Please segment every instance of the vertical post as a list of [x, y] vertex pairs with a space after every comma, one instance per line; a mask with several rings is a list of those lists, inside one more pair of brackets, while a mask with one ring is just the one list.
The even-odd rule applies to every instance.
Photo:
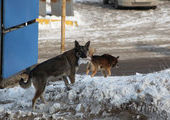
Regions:
[[65, 24], [66, 10], [66, 0], [62, 0], [62, 9], [61, 22], [61, 53], [65, 51]]

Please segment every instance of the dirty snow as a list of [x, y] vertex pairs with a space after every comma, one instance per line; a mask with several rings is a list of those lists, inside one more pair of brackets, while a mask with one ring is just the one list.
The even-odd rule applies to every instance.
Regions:
[[[144, 116], [150, 119], [157, 120], [170, 120], [170, 69], [155, 73], [145, 74], [138, 73], [135, 75], [118, 77], [110, 77], [106, 78], [102, 77], [96, 77], [92, 78], [86, 75], [76, 75], [76, 80], [75, 84], [71, 86], [73, 88], [69, 91], [66, 91], [63, 81], [49, 82], [44, 95], [48, 104], [44, 104], [40, 101], [37, 102], [36, 107], [36, 111], [32, 111], [31, 106], [32, 99], [35, 91], [33, 85], [28, 89], [23, 89], [18, 86], [12, 88], [8, 88], [0, 90], [0, 119], [53, 119], [78, 119], [99, 118], [102, 120], [102, 117], [118, 120], [122, 118], [121, 112], [134, 113], [133, 119], [140, 119]], [[74, 0], [77, 2], [87, 2], [96, 3], [98, 5], [94, 4], [98, 7], [90, 7], [91, 5], [84, 6], [78, 5], [74, 12], [75, 16], [65, 18], [68, 20], [77, 21], [79, 26], [66, 26], [66, 41], [72, 42], [76, 39], [81, 42], [89, 40], [95, 43], [104, 43], [109, 45], [112, 42], [123, 43], [125, 44], [134, 42], [157, 41], [169, 41], [169, 32], [168, 32], [170, 25], [170, 11], [169, 7], [159, 7], [155, 10], [140, 11], [132, 10], [115, 10], [112, 8], [103, 8], [96, 2], [102, 1], [100, 0]], [[48, 47], [52, 48], [54, 45], [53, 41], [60, 41], [60, 29], [61, 25], [60, 22], [52, 22], [49, 24], [40, 24], [39, 27], [40, 31], [39, 36], [39, 40], [40, 48]], [[52, 16], [40, 17], [40, 18], [55, 19], [61, 19], [60, 17]], [[52, 50], [48, 53], [45, 49], [45, 53], [51, 54]], [[161, 46], [169, 46], [169, 44], [164, 44]], [[103, 51], [106, 48], [99, 48]], [[52, 43], [52, 47], [50, 46], [50, 42]], [[120, 49], [124, 49], [121, 46]]]
[[[39, 101], [36, 105], [36, 111], [32, 112], [31, 107], [31, 101], [33, 97], [34, 93], [34, 87], [30, 87], [29, 89], [23, 89], [18, 86], [12, 88], [8, 88], [0, 90], [0, 104], [1, 102], [0, 111], [0, 118], [2, 118], [8, 114], [8, 117], [12, 118], [16, 118], [31, 117], [35, 118], [39, 116], [47, 118], [53, 117], [55, 119], [65, 114], [63, 117], [74, 116], [80, 118], [88, 118], [88, 115], [93, 115], [97, 116], [103, 113], [108, 113], [103, 116], [110, 116], [109, 110], [111, 111], [114, 109], [125, 109], [126, 104], [131, 104], [128, 106], [133, 106], [135, 111], [140, 113], [136, 114], [143, 114], [149, 118], [151, 118], [155, 115], [157, 115], [156, 119], [165, 119], [170, 113], [170, 69], [159, 72], [147, 74], [141, 74], [137, 73], [136, 75], [119, 77], [110, 77], [106, 78], [102, 77], [96, 77], [92, 78], [86, 75], [76, 75], [76, 81], [71, 90], [70, 91], [66, 91], [63, 81], [50, 82], [48, 86], [46, 87], [45, 98], [49, 103], [45, 105]], [[136, 103], [140, 101], [141, 105]], [[106, 106], [102, 105], [107, 104]], [[106, 107], [108, 111], [106, 111]], [[132, 102], [132, 104], [129, 103]]]

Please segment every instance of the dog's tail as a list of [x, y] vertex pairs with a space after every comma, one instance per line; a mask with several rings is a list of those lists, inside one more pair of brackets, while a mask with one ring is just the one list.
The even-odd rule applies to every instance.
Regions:
[[31, 80], [30, 75], [27, 81], [27, 83], [26, 81], [25, 83], [23, 78], [20, 79], [19, 83], [21, 87], [25, 89], [30, 87], [31, 85]]

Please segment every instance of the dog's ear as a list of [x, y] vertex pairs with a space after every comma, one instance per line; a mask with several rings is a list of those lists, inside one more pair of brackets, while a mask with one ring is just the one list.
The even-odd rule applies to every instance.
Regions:
[[118, 59], [119, 57], [120, 56], [115, 57]]
[[75, 40], [75, 47], [78, 48], [80, 46], [77, 40]]
[[88, 41], [85, 45], [86, 48], [89, 49], [90, 43], [90, 41]]

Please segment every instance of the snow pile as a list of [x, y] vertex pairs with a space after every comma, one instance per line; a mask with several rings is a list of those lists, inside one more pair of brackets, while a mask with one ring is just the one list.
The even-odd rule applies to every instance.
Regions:
[[114, 113], [122, 111], [126, 111], [135, 113], [136, 117], [140, 117], [144, 116], [150, 118], [162, 120], [170, 116], [170, 70], [166, 70], [161, 72], [148, 74], [137, 74], [132, 76], [116, 77], [110, 77], [106, 78], [102, 77], [96, 77], [92, 78], [86, 75], [76, 75], [76, 83], [72, 87], [71, 91], [66, 91], [63, 81], [54, 82], [50, 82], [48, 86], [46, 87], [45, 98], [48, 102], [48, 104], [43, 104], [42, 102], [38, 101], [36, 105], [36, 111], [32, 112], [31, 109], [31, 102], [35, 92], [33, 86], [25, 90], [17, 86], [13, 88], [5, 89], [0, 90], [0, 105], [0, 118], [8, 117], [13, 118], [38, 118], [36, 117], [45, 118], [49, 118], [51, 117], [55, 119], [61, 117], [69, 118], [67, 116], [74, 116], [78, 118], [98, 118], [111, 116]]

